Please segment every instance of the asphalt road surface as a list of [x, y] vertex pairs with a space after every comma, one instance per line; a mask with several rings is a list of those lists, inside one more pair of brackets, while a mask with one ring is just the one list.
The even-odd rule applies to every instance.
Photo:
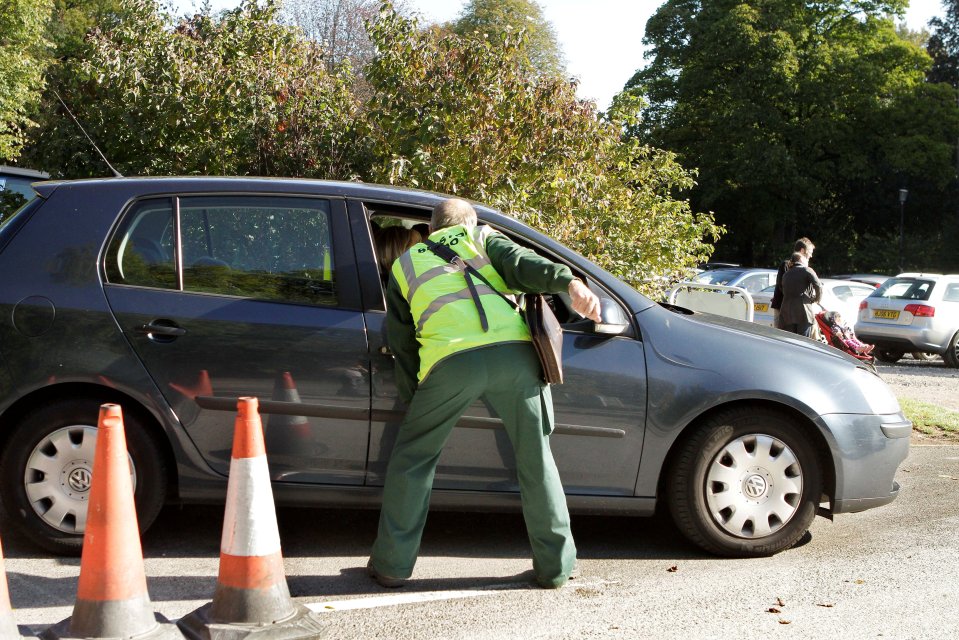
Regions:
[[[282, 509], [278, 515], [288, 583], [294, 598], [319, 612], [332, 638], [394, 639], [635, 638], [954, 638], [959, 637], [959, 607], [954, 603], [959, 586], [959, 446], [915, 446], [897, 476], [903, 490], [892, 505], [862, 513], [837, 516], [834, 523], [818, 517], [806, 538], [796, 547], [769, 559], [735, 560], [707, 556], [683, 540], [667, 518], [573, 517], [582, 575], [559, 592], [535, 588], [521, 516], [509, 514], [431, 514], [414, 580], [400, 590], [386, 590], [369, 581], [363, 569], [375, 531], [376, 513], [369, 511]], [[174, 621], [213, 599], [223, 508], [167, 508], [143, 541], [148, 586], [155, 609]], [[12, 533], [2, 540], [14, 614], [23, 635], [32, 635], [72, 614], [80, 560], [49, 557]]]

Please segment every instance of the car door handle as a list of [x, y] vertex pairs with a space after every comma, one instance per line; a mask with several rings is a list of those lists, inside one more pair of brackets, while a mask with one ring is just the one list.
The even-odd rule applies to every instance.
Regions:
[[174, 324], [159, 324], [155, 321], [140, 326], [136, 328], [136, 332], [150, 335], [154, 335], [174, 337], [181, 336], [186, 334], [186, 330]]

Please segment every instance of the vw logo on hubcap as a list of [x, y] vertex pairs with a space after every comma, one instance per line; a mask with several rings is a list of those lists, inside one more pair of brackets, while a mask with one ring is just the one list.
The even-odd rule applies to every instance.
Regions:
[[68, 477], [69, 486], [75, 491], [80, 492], [85, 492], [89, 490], [92, 476], [90, 470], [84, 467], [80, 467], [71, 471]]
[[747, 497], [755, 499], [761, 497], [765, 492], [767, 488], [767, 482], [760, 474], [752, 474], [743, 481], [743, 492]]

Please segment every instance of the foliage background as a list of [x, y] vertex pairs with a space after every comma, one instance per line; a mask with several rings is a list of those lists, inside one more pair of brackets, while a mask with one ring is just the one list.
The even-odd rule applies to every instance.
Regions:
[[[488, 203], [525, 220], [651, 294], [660, 291], [667, 276], [680, 277], [711, 253], [711, 244], [721, 233], [709, 214], [697, 214], [677, 194], [693, 185], [693, 174], [678, 165], [674, 155], [623, 136], [625, 124], [634, 121], [641, 105], [639, 97], [624, 93], [607, 115], [575, 97], [575, 86], [531, 56], [526, 30], [505, 28], [495, 37], [447, 28], [423, 28], [385, 3], [366, 26], [375, 54], [357, 77], [351, 59], [331, 64], [323, 45], [283, 22], [276, 2], [248, 0], [234, 11], [174, 18], [161, 12], [154, 0], [118, 0], [107, 29], [94, 28], [78, 52], [58, 66], [57, 86], [112, 163], [123, 175], [207, 174], [296, 176], [367, 180], [440, 191]], [[69, 177], [104, 175], [104, 167], [75, 128], [52, 117], [36, 131], [28, 156], [32, 162]]]
[[[959, 113], [954, 86], [926, 81], [932, 60], [913, 38], [896, 30], [893, 18], [904, 10], [905, 0], [777, 0], [667, 0], [649, 21], [644, 42], [651, 47], [649, 62], [626, 85], [645, 94], [650, 102], [642, 122], [630, 132], [646, 143], [674, 151], [684, 165], [699, 168], [700, 181], [690, 195], [695, 208], [710, 209], [731, 232], [718, 246], [716, 258], [766, 266], [785, 255], [794, 238], [807, 234], [819, 245], [816, 267], [827, 272], [912, 269], [959, 269], [955, 248], [957, 221], [955, 152], [959, 130]], [[904, 265], [898, 265], [899, 190], [907, 189], [908, 237]]]

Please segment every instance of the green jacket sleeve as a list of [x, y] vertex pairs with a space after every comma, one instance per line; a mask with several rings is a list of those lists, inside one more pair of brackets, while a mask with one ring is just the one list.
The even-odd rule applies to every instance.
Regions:
[[399, 398], [409, 404], [418, 385], [418, 372], [420, 364], [419, 351], [419, 344], [416, 338], [414, 322], [408, 302], [404, 297], [395, 278], [391, 274], [386, 293], [386, 334], [389, 347], [394, 356], [395, 364], [395, 377]]
[[527, 293], [563, 293], [567, 291], [570, 283], [575, 278], [568, 266], [555, 263], [531, 250], [514, 243], [501, 233], [493, 233], [487, 238], [485, 247], [491, 263], [495, 269], [503, 278], [508, 287], [515, 291]]

